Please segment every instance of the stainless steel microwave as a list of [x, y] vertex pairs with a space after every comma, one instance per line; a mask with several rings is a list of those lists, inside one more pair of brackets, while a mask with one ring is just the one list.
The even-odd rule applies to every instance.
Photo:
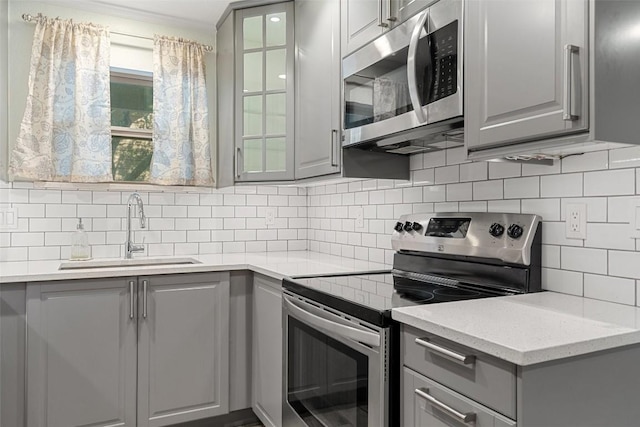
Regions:
[[462, 134], [463, 118], [463, 0], [439, 0], [418, 14], [343, 59], [344, 131], [343, 148], [359, 146], [385, 151], [395, 150], [402, 154], [408, 154], [406, 140], [420, 140], [422, 144], [413, 144], [415, 151], [446, 148], [446, 142], [454, 140]]

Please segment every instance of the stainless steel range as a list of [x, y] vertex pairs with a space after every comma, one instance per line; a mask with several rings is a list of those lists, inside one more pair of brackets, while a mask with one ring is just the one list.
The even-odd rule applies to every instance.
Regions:
[[399, 424], [399, 397], [398, 325], [391, 320], [391, 309], [408, 305], [442, 303], [470, 299], [512, 295], [540, 291], [541, 269], [541, 219], [538, 215], [487, 213], [437, 213], [404, 215], [395, 225], [391, 244], [396, 251], [392, 271], [359, 274], [288, 278], [284, 279], [283, 318], [284, 390], [283, 423], [287, 426], [392, 426]]

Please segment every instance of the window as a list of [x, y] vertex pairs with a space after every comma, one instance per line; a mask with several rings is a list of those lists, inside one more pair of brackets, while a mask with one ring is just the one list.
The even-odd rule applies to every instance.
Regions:
[[112, 69], [111, 74], [111, 122], [112, 144], [112, 168], [114, 181], [127, 181], [131, 182], [148, 180], [151, 160], [153, 152], [153, 86], [151, 73], [144, 73], [124, 72]]

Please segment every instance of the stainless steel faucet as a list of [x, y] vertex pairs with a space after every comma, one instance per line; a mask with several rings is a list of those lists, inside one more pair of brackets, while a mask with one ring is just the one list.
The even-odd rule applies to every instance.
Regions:
[[131, 225], [133, 202], [137, 203], [140, 223], [140, 228], [146, 228], [146, 218], [144, 212], [143, 200], [136, 191], [129, 196], [127, 203], [127, 236], [125, 244], [125, 259], [131, 259], [133, 253], [142, 252], [144, 251], [144, 245], [135, 245], [132, 238]]

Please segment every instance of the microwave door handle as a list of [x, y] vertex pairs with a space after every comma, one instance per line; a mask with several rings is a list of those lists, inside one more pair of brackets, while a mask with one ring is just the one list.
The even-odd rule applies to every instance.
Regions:
[[420, 35], [427, 19], [428, 15], [428, 11], [424, 11], [418, 20], [412, 34], [408, 51], [407, 70], [408, 86], [412, 105], [415, 113], [420, 123], [425, 123], [427, 120], [423, 111], [418, 90], [418, 85], [416, 69], [417, 63], [416, 59], [417, 51]]
[[377, 333], [370, 332], [341, 324], [312, 313], [292, 302], [290, 298], [285, 296], [283, 302], [285, 308], [297, 318], [310, 325], [337, 335], [374, 347], [380, 347], [380, 337]]

